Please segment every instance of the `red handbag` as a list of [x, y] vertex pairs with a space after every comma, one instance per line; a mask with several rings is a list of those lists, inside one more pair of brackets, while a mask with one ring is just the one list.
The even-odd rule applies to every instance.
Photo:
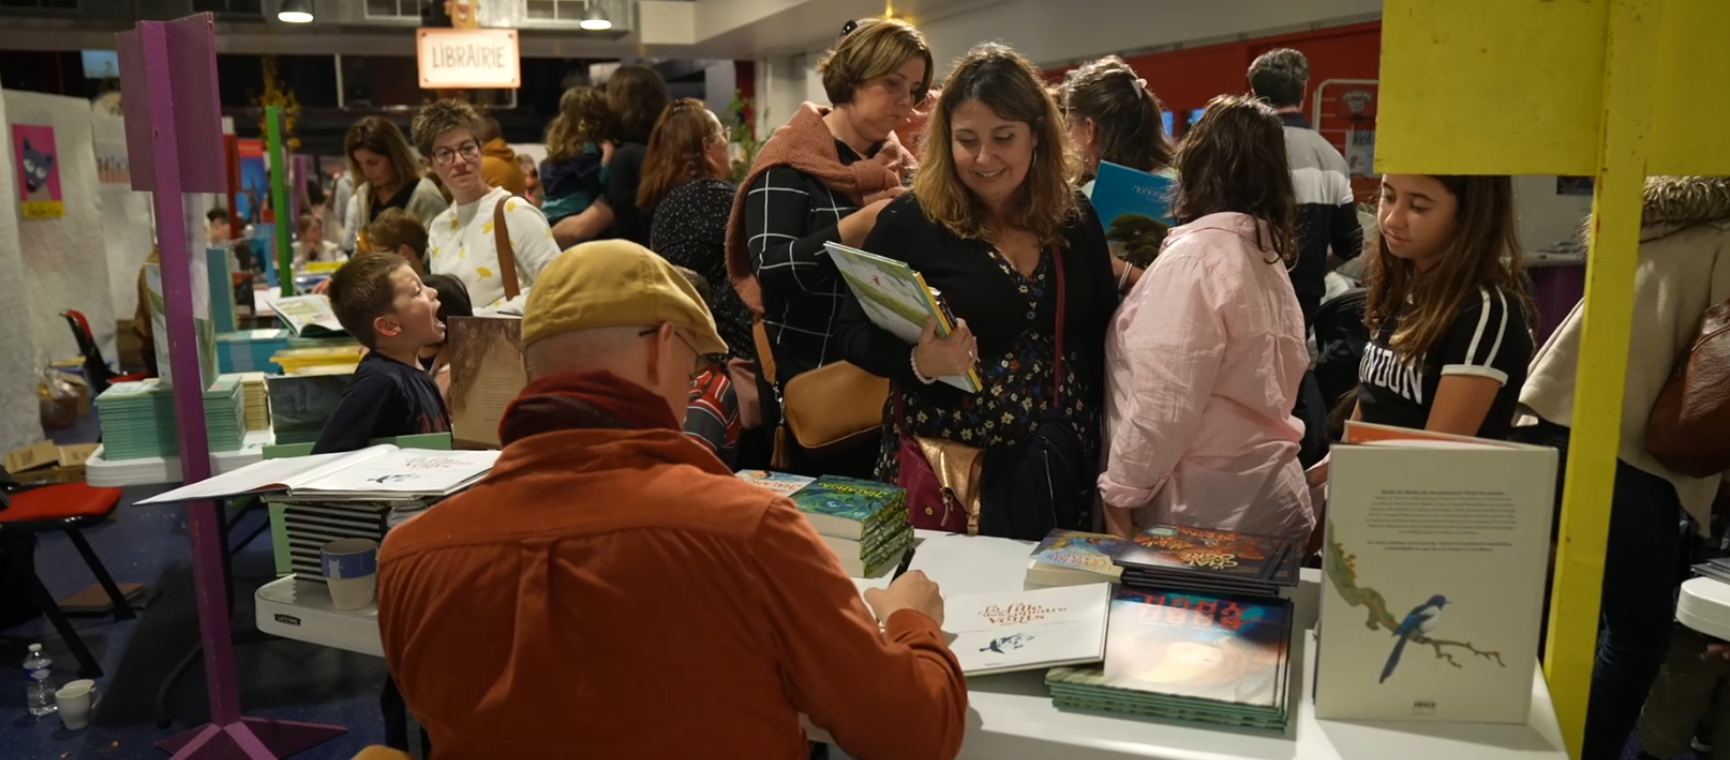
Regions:
[[[899, 444], [898, 485], [906, 490], [911, 524], [918, 529], [975, 535], [979, 534], [984, 449], [941, 439], [921, 437], [905, 434], [909, 427], [903, 405], [901, 389], [892, 389], [896, 418], [902, 431]], [[1063, 371], [1066, 287], [1061, 248], [1053, 247], [1053, 259], [1056, 271], [1057, 303], [1053, 408], [1060, 403]]]

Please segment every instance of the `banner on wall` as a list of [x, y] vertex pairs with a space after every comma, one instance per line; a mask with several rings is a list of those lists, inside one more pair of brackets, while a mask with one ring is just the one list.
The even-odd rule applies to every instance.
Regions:
[[1349, 133], [1345, 155], [1350, 175], [1364, 177], [1374, 177], [1375, 130], [1354, 130]]
[[421, 28], [417, 31], [417, 54], [421, 89], [517, 89], [520, 85], [520, 48], [516, 29], [471, 29]]
[[127, 147], [124, 142], [113, 142], [95, 141], [94, 146], [99, 184], [124, 184], [129, 185], [131, 181], [128, 158]]
[[59, 161], [53, 128], [49, 126], [29, 125], [13, 125], [14, 151], [19, 178], [18, 185], [24, 219], [57, 219], [65, 216]]

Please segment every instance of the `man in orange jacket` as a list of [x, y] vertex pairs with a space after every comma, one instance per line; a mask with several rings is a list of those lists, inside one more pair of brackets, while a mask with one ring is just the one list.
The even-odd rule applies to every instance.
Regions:
[[954, 758], [961, 746], [967, 709], [967, 685], [941, 630], [942, 602], [934, 583], [914, 571], [863, 601], [837, 558], [788, 499], [735, 478], [709, 450], [681, 434], [690, 381], [727, 349], [695, 291], [665, 260], [635, 243], [614, 240], [579, 244], [547, 266], [528, 298], [521, 332], [531, 381], [508, 409], [500, 427], [504, 453], [485, 481], [393, 530], [382, 548], [378, 584], [379, 620], [390, 670], [440, 759], [565, 756], [617, 758], [709, 757], [804, 760], [809, 753], [798, 715], [824, 727], [851, 756], [905, 760]]

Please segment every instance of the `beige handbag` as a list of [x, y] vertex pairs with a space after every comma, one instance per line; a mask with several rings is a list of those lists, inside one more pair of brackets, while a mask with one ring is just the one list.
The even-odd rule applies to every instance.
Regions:
[[[799, 446], [820, 459], [847, 450], [881, 430], [883, 407], [888, 398], [890, 382], [843, 361], [803, 373], [786, 382], [781, 391], [782, 428], [777, 431], [773, 466], [784, 469], [790, 465], [790, 455], [786, 434], [790, 433]], [[770, 344], [763, 321], [757, 320], [753, 326], [759, 365], [771, 386], [776, 384], [777, 376]]]

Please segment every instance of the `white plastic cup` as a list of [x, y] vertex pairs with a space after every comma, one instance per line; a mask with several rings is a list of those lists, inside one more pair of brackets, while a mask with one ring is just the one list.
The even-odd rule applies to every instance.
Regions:
[[70, 682], [55, 692], [58, 713], [66, 728], [70, 730], [80, 730], [88, 726], [97, 697], [97, 687], [93, 680], [84, 679]]
[[322, 567], [334, 608], [343, 611], [359, 610], [373, 603], [376, 591], [378, 541], [352, 538], [329, 542], [321, 548]]

